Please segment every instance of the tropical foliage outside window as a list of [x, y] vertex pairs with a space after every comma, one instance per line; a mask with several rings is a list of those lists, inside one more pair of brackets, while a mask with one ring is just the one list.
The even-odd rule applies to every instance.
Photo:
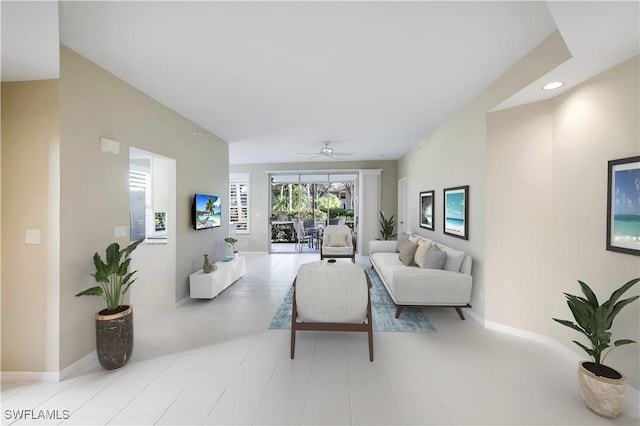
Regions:
[[342, 217], [349, 223], [354, 221], [353, 197], [355, 182], [347, 183], [272, 183], [271, 221], [277, 223], [272, 228], [272, 242], [290, 242], [295, 241], [295, 237], [293, 227], [286, 223], [279, 225], [278, 222], [288, 222], [294, 219], [302, 220], [312, 218], [315, 223], [326, 223], [328, 219], [336, 219]]

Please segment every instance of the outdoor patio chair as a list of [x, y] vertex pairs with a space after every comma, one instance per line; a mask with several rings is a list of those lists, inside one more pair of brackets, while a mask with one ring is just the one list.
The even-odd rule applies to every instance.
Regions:
[[302, 250], [302, 246], [306, 243], [310, 245], [312, 241], [313, 235], [306, 235], [303, 229], [299, 220], [297, 219], [292, 219], [293, 225], [296, 235], [296, 248], [300, 253]]

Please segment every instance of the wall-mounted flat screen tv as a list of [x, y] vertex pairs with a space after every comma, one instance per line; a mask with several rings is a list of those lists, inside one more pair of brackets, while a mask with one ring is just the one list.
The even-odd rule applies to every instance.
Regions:
[[214, 195], [194, 194], [192, 213], [193, 229], [198, 230], [212, 228], [221, 226], [221, 202], [219, 197]]

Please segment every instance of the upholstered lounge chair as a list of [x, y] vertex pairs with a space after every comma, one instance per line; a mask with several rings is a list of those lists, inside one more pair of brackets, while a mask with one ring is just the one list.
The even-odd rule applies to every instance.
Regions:
[[360, 265], [344, 262], [327, 263], [321, 261], [301, 265], [294, 281], [294, 293], [292, 307], [291, 340], [291, 359], [294, 359], [296, 331], [301, 330], [332, 331], [360, 331], [368, 333], [369, 351], [370, 361], [373, 361], [373, 332], [370, 291], [371, 283], [369, 277]]
[[356, 249], [350, 229], [347, 225], [328, 225], [324, 230], [320, 250], [321, 260], [328, 258], [351, 258], [352, 262], [355, 263], [355, 253]]

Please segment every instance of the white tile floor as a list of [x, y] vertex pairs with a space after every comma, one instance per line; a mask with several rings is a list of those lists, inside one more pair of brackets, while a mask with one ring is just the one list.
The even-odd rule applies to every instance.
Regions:
[[[266, 329], [290, 284], [300, 263], [317, 259], [317, 255], [247, 255], [247, 275], [214, 300], [191, 300], [174, 310], [135, 308], [136, 345], [132, 361], [122, 370], [110, 373], [101, 370], [97, 364], [59, 383], [26, 384], [2, 382], [2, 424], [128, 425], [293, 424], [549, 425], [640, 425], [638, 403], [629, 400], [623, 412], [615, 421], [597, 417], [582, 405], [576, 385], [575, 364], [545, 345], [485, 329], [472, 320], [461, 321], [453, 309], [427, 309], [427, 315], [439, 332], [432, 334], [406, 333], [375, 333], [375, 362], [369, 362], [366, 333], [299, 332], [295, 360], [289, 360], [289, 331]], [[13, 409], [57, 414], [65, 420], [15, 420]]]

